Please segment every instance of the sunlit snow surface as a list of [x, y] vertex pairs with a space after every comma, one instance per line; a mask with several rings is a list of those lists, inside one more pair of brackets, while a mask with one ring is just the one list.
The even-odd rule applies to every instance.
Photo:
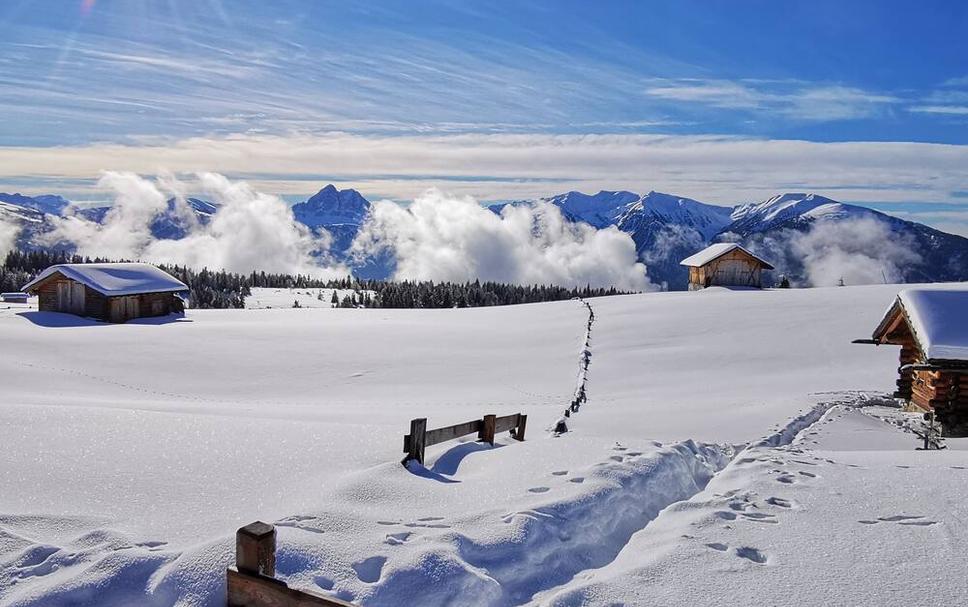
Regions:
[[[714, 290], [595, 299], [588, 401], [568, 422], [571, 431], [555, 439], [549, 431], [573, 395], [587, 314], [579, 302], [443, 311], [307, 309], [190, 311], [185, 318], [105, 325], [17, 306], [0, 307], [0, 488], [0, 605], [220, 605], [236, 527], [259, 518], [279, 525], [278, 573], [294, 585], [326, 592], [367, 605], [397, 605], [405, 597], [424, 605], [607, 604], [697, 604], [713, 602], [820, 604], [848, 595], [853, 605], [911, 601], [958, 602], [967, 570], [954, 555], [963, 544], [968, 456], [955, 439], [944, 453], [915, 452], [916, 437], [899, 426], [918, 422], [895, 409], [863, 407], [893, 389], [897, 350], [851, 345], [850, 339], [867, 336], [901, 287], [877, 286], [759, 292]], [[401, 466], [402, 438], [412, 417], [429, 417], [429, 427], [520, 411], [529, 415], [527, 442], [501, 437], [495, 448], [455, 441], [428, 449], [427, 468]], [[799, 583], [812, 587], [808, 597], [787, 590]]]

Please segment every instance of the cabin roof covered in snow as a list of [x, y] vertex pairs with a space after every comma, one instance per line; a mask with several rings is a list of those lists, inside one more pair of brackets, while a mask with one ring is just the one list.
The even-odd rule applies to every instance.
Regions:
[[908, 289], [900, 292], [894, 305], [890, 308], [874, 334], [875, 339], [880, 339], [885, 329], [898, 310], [903, 311], [913, 334], [927, 360], [945, 360], [968, 361], [968, 290]]
[[46, 269], [32, 281], [22, 287], [22, 291], [29, 291], [55, 273], [61, 274], [107, 296], [120, 296], [161, 292], [186, 292], [190, 289], [183, 283], [164, 271], [150, 264], [133, 263], [63, 264], [52, 266]]
[[736, 243], [717, 243], [711, 245], [699, 252], [681, 261], [680, 265], [692, 267], [698, 267], [703, 266], [726, 254], [738, 249], [757, 261], [766, 269], [774, 269], [772, 265], [767, 262]]

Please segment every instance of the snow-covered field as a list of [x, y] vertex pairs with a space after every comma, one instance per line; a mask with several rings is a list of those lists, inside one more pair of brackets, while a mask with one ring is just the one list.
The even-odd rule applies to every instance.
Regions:
[[[403, 599], [423, 605], [804, 604], [957, 604], [965, 594], [968, 446], [952, 439], [946, 452], [915, 452], [914, 415], [876, 404], [893, 389], [897, 350], [849, 344], [852, 338], [868, 336], [900, 287], [876, 286], [759, 292], [714, 290], [595, 299], [587, 403], [567, 421], [571, 431], [556, 438], [550, 431], [574, 393], [588, 312], [578, 301], [471, 310], [290, 309], [189, 311], [186, 318], [104, 325], [16, 306], [0, 307], [0, 605], [220, 605], [226, 566], [233, 561], [234, 529], [255, 519], [273, 522], [279, 527], [278, 574], [297, 586], [324, 591], [366, 605], [399, 605]], [[427, 467], [401, 467], [402, 438], [412, 417], [428, 417], [430, 428], [518, 410], [529, 415], [528, 441], [501, 438], [493, 448], [468, 440], [429, 447]]]
[[361, 294], [349, 289], [300, 288], [266, 288], [256, 287], [251, 289], [251, 295], [245, 298], [245, 307], [249, 309], [294, 308], [298, 302], [298, 307], [305, 308], [334, 308], [332, 301], [334, 290], [340, 301], [347, 295], [354, 295], [358, 296]]

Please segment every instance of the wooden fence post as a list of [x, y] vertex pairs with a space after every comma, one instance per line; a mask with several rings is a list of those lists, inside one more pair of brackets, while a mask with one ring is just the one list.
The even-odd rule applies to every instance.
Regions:
[[486, 442], [492, 445], [494, 444], [496, 425], [496, 415], [490, 414], [492, 415], [485, 415], [483, 419], [483, 424], [479, 436], [479, 440]]
[[527, 415], [519, 414], [518, 419], [518, 424], [515, 433], [515, 439], [519, 441], [524, 441], [525, 439], [526, 424], [527, 420]]
[[426, 436], [427, 418], [419, 418], [411, 420], [410, 434], [410, 438], [408, 454], [404, 461], [415, 460], [421, 464], [424, 463], [426, 440]]
[[272, 525], [258, 521], [238, 529], [236, 539], [236, 565], [239, 572], [270, 577], [275, 576], [276, 530]]

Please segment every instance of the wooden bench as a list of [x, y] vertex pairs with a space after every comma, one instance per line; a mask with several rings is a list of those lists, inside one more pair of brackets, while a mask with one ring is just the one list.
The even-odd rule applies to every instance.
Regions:
[[525, 436], [527, 416], [519, 413], [501, 417], [493, 415], [486, 415], [480, 419], [431, 430], [427, 430], [427, 418], [419, 418], [411, 421], [410, 433], [404, 436], [403, 452], [407, 454], [401, 462], [405, 465], [412, 460], [424, 464], [425, 447], [472, 434], [478, 434], [479, 440], [493, 445], [495, 435], [502, 432], [511, 431], [514, 438], [519, 441], [523, 441]]

